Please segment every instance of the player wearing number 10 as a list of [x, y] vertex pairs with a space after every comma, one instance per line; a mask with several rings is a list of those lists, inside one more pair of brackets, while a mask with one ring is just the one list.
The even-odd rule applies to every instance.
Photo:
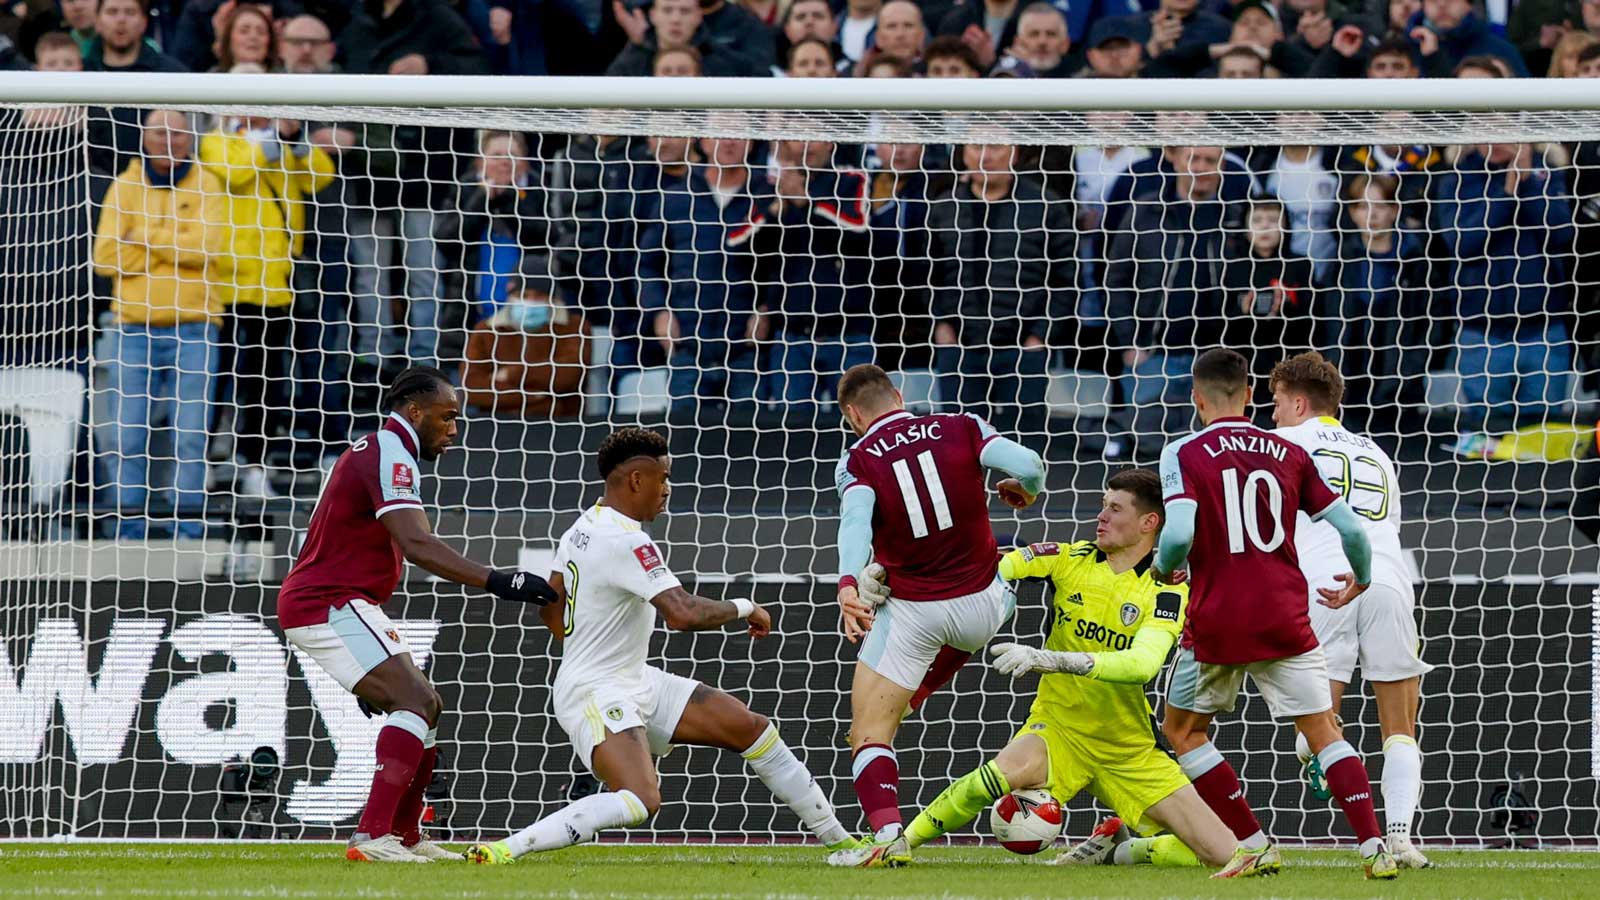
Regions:
[[[1015, 508], [1031, 505], [1044, 483], [1044, 464], [1037, 454], [1002, 436], [981, 419], [970, 415], [914, 415], [906, 411], [900, 394], [883, 370], [870, 364], [853, 367], [843, 375], [836, 391], [842, 412], [859, 439], [845, 451], [835, 471], [841, 501], [839, 536], [839, 594], [845, 635], [853, 642], [866, 634], [853, 679], [851, 731], [853, 782], [876, 841], [888, 844], [899, 834], [902, 821], [898, 800], [898, 767], [891, 743], [903, 717], [947, 681], [998, 631], [1014, 612], [1015, 596], [996, 575], [996, 542], [989, 521], [985, 468], [995, 468], [1012, 477], [998, 483], [998, 493]], [[895, 595], [876, 613], [860, 598], [855, 578], [869, 562], [869, 553], [885, 568]]]
[[1220, 877], [1282, 866], [1250, 808], [1236, 774], [1207, 736], [1214, 714], [1232, 711], [1246, 673], [1254, 681], [1275, 717], [1292, 719], [1309, 744], [1358, 839], [1367, 877], [1394, 878], [1398, 868], [1380, 835], [1366, 772], [1356, 751], [1341, 736], [1330, 707], [1325, 657], [1308, 620], [1306, 582], [1295, 551], [1297, 510], [1335, 527], [1354, 572], [1338, 575], [1345, 588], [1319, 592], [1329, 605], [1347, 605], [1370, 585], [1370, 544], [1356, 514], [1323, 480], [1307, 451], [1281, 436], [1257, 428], [1244, 416], [1250, 395], [1248, 362], [1234, 350], [1214, 349], [1200, 355], [1193, 367], [1193, 400], [1205, 428], [1164, 448], [1160, 468], [1167, 515], [1152, 573], [1157, 581], [1172, 580], [1187, 557], [1192, 575], [1189, 615], [1172, 669], [1163, 730], [1196, 788], [1240, 840], [1241, 846]]

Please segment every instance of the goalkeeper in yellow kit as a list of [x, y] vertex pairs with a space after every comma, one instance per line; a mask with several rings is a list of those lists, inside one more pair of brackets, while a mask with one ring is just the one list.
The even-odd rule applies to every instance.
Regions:
[[[1164, 509], [1158, 475], [1149, 470], [1129, 469], [1108, 480], [1094, 542], [1035, 544], [1009, 552], [999, 563], [1004, 580], [1049, 578], [1052, 624], [1044, 650], [1007, 642], [991, 646], [995, 669], [1016, 678], [1033, 671], [1044, 673], [1028, 720], [996, 758], [952, 783], [892, 842], [836, 852], [828, 860], [833, 865], [869, 867], [904, 865], [916, 847], [965, 824], [1013, 789], [1045, 788], [1063, 804], [1085, 788], [1120, 817], [1106, 820], [1090, 839], [1052, 862], [1154, 863], [1160, 865], [1222, 865], [1232, 857], [1238, 842], [1190, 784], [1174, 759], [1159, 746], [1144, 685], [1156, 675], [1181, 632], [1188, 596], [1187, 585], [1160, 586], [1148, 575]], [[1123, 822], [1144, 836], [1134, 839]]]

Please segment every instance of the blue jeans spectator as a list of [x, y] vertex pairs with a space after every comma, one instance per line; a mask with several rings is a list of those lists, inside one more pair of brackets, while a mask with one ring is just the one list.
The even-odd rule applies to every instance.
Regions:
[[[431, 210], [403, 209], [400, 214], [400, 229], [404, 247], [402, 261], [405, 272], [407, 308], [406, 321], [408, 338], [404, 356], [408, 365], [435, 365], [439, 341], [438, 319], [440, 294], [439, 276], [444, 264], [434, 233], [434, 214]], [[389, 316], [386, 309], [380, 309], [381, 321], [388, 325]], [[398, 348], [384, 347], [385, 354], [400, 355]], [[394, 334], [393, 329], [385, 328], [385, 333]]]
[[1565, 324], [1559, 322], [1525, 327], [1511, 334], [1494, 334], [1467, 327], [1460, 332], [1457, 365], [1466, 402], [1461, 411], [1461, 425], [1466, 428], [1506, 428], [1547, 421], [1568, 400], [1572, 365], [1572, 349]]
[[[99, 358], [107, 374], [106, 421], [100, 425], [101, 472], [120, 511], [119, 538], [143, 539], [148, 531], [148, 507], [168, 505], [182, 515], [202, 515], [206, 494], [207, 429], [218, 367], [218, 329], [211, 324], [194, 322], [168, 326], [113, 324], [103, 333]], [[150, 448], [154, 428], [158, 422], [171, 429], [173, 461], [171, 484], [152, 484], [150, 477]], [[179, 537], [203, 538], [204, 522], [182, 521], [176, 525]]]
[[750, 342], [687, 338], [679, 341], [674, 348], [670, 361], [669, 392], [673, 412], [693, 412], [713, 406], [719, 401], [726, 401], [730, 406], [737, 402], [748, 402], [753, 406], [758, 384], [755, 349]]
[[1042, 420], [1043, 405], [1048, 384], [1047, 371], [1049, 352], [1043, 348], [1027, 350], [971, 347], [947, 345], [936, 348], [934, 361], [942, 407], [945, 411], [974, 413], [983, 417], [1003, 431], [1018, 429], [1025, 414], [1038, 414]]
[[1118, 377], [1121, 395], [1131, 407], [1130, 430], [1136, 435], [1147, 435], [1159, 438], [1177, 435], [1189, 431], [1194, 355], [1188, 352], [1170, 353], [1148, 350], [1148, 355]]
[[767, 353], [763, 395], [770, 400], [783, 402], [788, 414], [802, 421], [817, 421], [823, 410], [823, 402], [835, 399], [835, 388], [844, 371], [856, 365], [871, 363], [875, 355], [870, 334], [847, 334], [837, 338], [817, 339], [810, 335], [778, 331]]

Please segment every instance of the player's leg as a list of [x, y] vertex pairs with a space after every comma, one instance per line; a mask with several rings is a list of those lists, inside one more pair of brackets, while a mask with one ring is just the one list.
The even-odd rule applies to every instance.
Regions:
[[1391, 851], [1402, 865], [1419, 868], [1429, 866], [1428, 860], [1411, 844], [1411, 829], [1421, 791], [1422, 756], [1415, 735], [1420, 688], [1420, 676], [1397, 681], [1371, 682], [1377, 700], [1384, 760], [1381, 788], [1384, 804], [1386, 831]]
[[1174, 661], [1168, 689], [1167, 706], [1161, 728], [1164, 736], [1178, 758], [1178, 763], [1201, 797], [1228, 827], [1246, 851], [1265, 851], [1270, 843], [1244, 796], [1244, 790], [1236, 773], [1209, 739], [1209, 726], [1214, 713], [1232, 711], [1238, 691], [1242, 685], [1243, 671], [1234, 667], [1206, 665], [1197, 661], [1191, 649], [1180, 648]]
[[749, 709], [745, 704], [728, 694], [700, 684], [695, 686], [687, 704], [683, 709], [671, 738], [672, 743], [715, 747], [740, 753], [750, 767], [776, 797], [791, 809], [820, 841], [831, 849], [843, 848], [854, 843], [849, 833], [841, 824], [831, 804], [811, 773], [786, 744], [768, 718]]
[[[1335, 722], [1342, 729], [1342, 722], [1338, 718], [1343, 696], [1354, 675], [1360, 647], [1357, 612], [1368, 600], [1367, 594], [1357, 600], [1357, 606], [1331, 610], [1319, 603], [1316, 588], [1312, 588], [1308, 602], [1309, 616], [1313, 632], [1323, 653], [1327, 668], [1331, 708], [1335, 714]], [[1326, 802], [1332, 798], [1321, 764], [1302, 734], [1296, 732], [1296, 755], [1313, 797]]]
[[[1219, 867], [1231, 862], [1239, 845], [1234, 835], [1196, 791], [1172, 756], [1151, 741], [1143, 752], [1130, 752], [1124, 747], [1102, 747], [1086, 741], [1077, 754], [1088, 761], [1094, 775], [1087, 788], [1100, 802], [1114, 811], [1116, 815], [1102, 823], [1089, 838], [1051, 862], [1058, 864], [1071, 863], [1153, 864], [1159, 866], [1199, 866], [1203, 863]], [[1274, 858], [1268, 855], [1243, 874], [1267, 874], [1274, 870]], [[1127, 826], [1145, 836], [1134, 837]]]
[[[1222, 866], [1232, 858], [1238, 843], [1233, 834], [1191, 785], [1176, 790], [1146, 810], [1146, 816], [1172, 833], [1151, 838], [1144, 856], [1155, 865], [1181, 865], [1202, 863], [1212, 866]], [[1135, 848], [1130, 848], [1129, 857], [1134, 856]]]
[[852, 717], [849, 738], [852, 754], [852, 774], [855, 791], [876, 840], [889, 841], [899, 834], [903, 822], [898, 800], [899, 769], [892, 743], [910, 700], [945, 644], [936, 621], [941, 603], [913, 603], [891, 598], [879, 611], [864, 643], [854, 673], [851, 697]]
[[[593, 749], [589, 765], [609, 790], [582, 798], [543, 818], [499, 843], [472, 846], [465, 853], [467, 861], [486, 864], [505, 863], [528, 853], [560, 849], [593, 840], [597, 833], [608, 828], [637, 826], [645, 822], [658, 811], [661, 801], [657, 774], [644, 727], [635, 713], [623, 730], [607, 733], [609, 727], [593, 720], [590, 724], [594, 731], [606, 735]], [[589, 719], [598, 719], [600, 714], [596, 712]]]
[[395, 834], [402, 845], [415, 844], [421, 837], [416, 825], [421, 813], [421, 795], [431, 778], [436, 751], [436, 727], [443, 706], [438, 695], [408, 653], [391, 657], [371, 670], [354, 685], [353, 692], [372, 707], [388, 714], [376, 741], [376, 766], [368, 799], [351, 842], [354, 850], [369, 841]]
[[1359, 753], [1343, 737], [1329, 702], [1327, 668], [1319, 647], [1302, 655], [1251, 665], [1250, 672], [1274, 716], [1293, 719], [1298, 732], [1305, 737], [1308, 747], [1316, 756], [1332, 793], [1357, 836], [1361, 854], [1368, 877], [1391, 878], [1396, 874], [1395, 864], [1382, 839], [1372, 799], [1371, 786]]

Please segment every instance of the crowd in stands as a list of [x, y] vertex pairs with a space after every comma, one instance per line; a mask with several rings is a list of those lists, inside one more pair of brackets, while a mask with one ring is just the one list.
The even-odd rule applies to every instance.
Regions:
[[[349, 440], [353, 392], [408, 363], [438, 362], [459, 373], [469, 406], [520, 417], [578, 417], [597, 332], [608, 335], [610, 384], [638, 369], [667, 366], [675, 414], [772, 410], [829, 428], [832, 382], [858, 361], [935, 373], [941, 402], [1040, 429], [1051, 371], [1097, 372], [1114, 383], [1112, 429], [1137, 437], [1122, 450], [1146, 456], [1188, 425], [1188, 371], [1198, 347], [1252, 348], [1261, 373], [1285, 354], [1316, 347], [1353, 375], [1350, 401], [1381, 431], [1424, 412], [1424, 372], [1460, 375], [1454, 431], [1501, 431], [1562, 414], [1594, 375], [1600, 151], [1594, 144], [1093, 147], [957, 146], [530, 134], [456, 127], [192, 116], [164, 110], [26, 110], [9, 114], [5, 141], [35, 129], [87, 128], [90, 176], [74, 188], [5, 154], [0, 199], [18, 209], [74, 208], [59, 191], [85, 190], [94, 210], [92, 235], [70, 214], [0, 263], [14, 297], [91, 295], [101, 383], [115, 400], [101, 418], [97, 456], [124, 512], [168, 503], [181, 536], [213, 484], [221, 430], [238, 493], [270, 494], [265, 470], [286, 441], [329, 455]], [[663, 77], [1004, 78], [1135, 78], [1495, 78], [1600, 76], [1600, 1], [1529, 0], [1478, 7], [1465, 0], [973, 0], [364, 0], [28, 0], [0, 10], [0, 66], [56, 71], [626, 75]], [[75, 277], [59, 258], [77, 246], [93, 266], [95, 289], [40, 281]], [[125, 537], [147, 534], [147, 519], [129, 512], [118, 526]], [[27, 355], [23, 342], [6, 342], [8, 365]], [[157, 443], [169, 464], [147, 471]]]

